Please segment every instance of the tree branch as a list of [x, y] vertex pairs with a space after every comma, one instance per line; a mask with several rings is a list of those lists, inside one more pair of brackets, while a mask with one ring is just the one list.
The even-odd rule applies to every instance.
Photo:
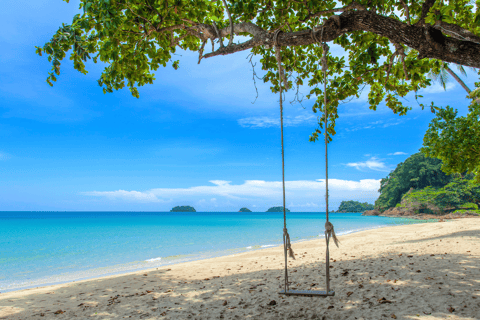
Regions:
[[200, 64], [201, 60], [203, 57], [203, 53], [205, 45], [207, 41], [208, 40], [204, 40], [199, 51], [199, 57], [198, 64]]
[[407, 23], [409, 25], [411, 25], [409, 10], [408, 5], [403, 1], [405, 0], [400, 0], [400, 1], [403, 6], [405, 10]]
[[[219, 38], [220, 48], [224, 48], [223, 41], [222, 37], [221, 37], [217, 26], [215, 21], [213, 21], [213, 26], [214, 26], [217, 37]], [[212, 46], [213, 44], [213, 39], [212, 41]], [[211, 50], [214, 51], [214, 49]]]
[[226, 11], [227, 12], [230, 23], [230, 29], [231, 29], [230, 33], [230, 37], [229, 46], [233, 44], [234, 30], [233, 21], [229, 10], [227, 5], [226, 0], [222, 0], [225, 7]]
[[435, 3], [436, 0], [425, 0], [425, 1], [422, 6], [422, 9], [420, 19], [413, 25], [420, 26], [424, 26], [425, 24], [425, 18], [427, 15], [430, 9]]
[[460, 27], [458, 25], [452, 24], [445, 22], [439, 20], [435, 22], [434, 28], [439, 30], [448, 35], [460, 40], [468, 41], [473, 42], [480, 44], [480, 37], [467, 30]]
[[[340, 8], [345, 11], [339, 15], [333, 15], [323, 23], [325, 41], [329, 42], [345, 34], [357, 31], [367, 31], [387, 38], [393, 43], [403, 44], [419, 52], [418, 60], [427, 57], [471, 67], [480, 68], [480, 37], [463, 28], [442, 22], [437, 22], [436, 26], [415, 24], [410, 26], [404, 22], [365, 10], [349, 10], [358, 6], [353, 3], [350, 8]], [[205, 59], [213, 56], [230, 54], [260, 46], [273, 46], [273, 33], [267, 31], [251, 22], [233, 23], [233, 34], [246, 33], [252, 35], [252, 39], [237, 45], [233, 44], [205, 55]], [[184, 30], [203, 41], [207, 39], [219, 39], [232, 33], [232, 26], [228, 26], [216, 32], [214, 26], [196, 22], [186, 19], [181, 19], [193, 26], [178, 25], [180, 24], [159, 29], [161, 32], [177, 30]], [[320, 37], [316, 30], [312, 40], [312, 30], [306, 29], [301, 31], [289, 32], [282, 32], [278, 37], [278, 45], [283, 46], [302, 46], [315, 43], [314, 39]], [[447, 37], [439, 30], [443, 30], [449, 35], [455, 33], [456, 37]], [[459, 40], [460, 35], [464, 41]]]

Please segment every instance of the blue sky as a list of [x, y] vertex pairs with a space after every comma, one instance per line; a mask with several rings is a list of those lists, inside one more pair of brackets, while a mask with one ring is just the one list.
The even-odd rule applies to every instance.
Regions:
[[[180, 67], [176, 72], [171, 66], [157, 70], [154, 84], [140, 88], [140, 100], [132, 97], [128, 89], [104, 95], [97, 83], [103, 65], [88, 63], [89, 74], [84, 75], [74, 70], [69, 59], [63, 61], [61, 75], [52, 89], [45, 81], [50, 65], [46, 58], [36, 55], [34, 46], [42, 46], [63, 23], [69, 23], [78, 10], [78, 1], [65, 2], [58, 0], [3, 0], [0, 15], [0, 62], [0, 190], [0, 211], [18, 210], [35, 211], [167, 211], [177, 205], [192, 205], [199, 211], [235, 211], [245, 206], [255, 211], [266, 211], [270, 206], [281, 205], [281, 159], [278, 96], [271, 93], [268, 84], [257, 81], [259, 96], [253, 105], [256, 94], [247, 52], [203, 60], [199, 66], [197, 53], [179, 51]], [[421, 147], [424, 134], [433, 115], [427, 110], [422, 111], [411, 95], [406, 97], [413, 109], [405, 116], [394, 115], [383, 103], [375, 112], [368, 109], [366, 89], [361, 98], [340, 106], [336, 129], [337, 134], [329, 145], [329, 184], [331, 208], [336, 209], [342, 200], [354, 200], [373, 203], [378, 196], [379, 180]], [[314, 100], [305, 100], [302, 106], [285, 103], [285, 170], [287, 190], [287, 207], [293, 211], [325, 211], [325, 177], [324, 146], [321, 142], [311, 143], [307, 139], [316, 127], [316, 116], [310, 111]], [[466, 115], [468, 102], [465, 92], [452, 78], [445, 91], [438, 83], [424, 90], [422, 103], [456, 107], [461, 115]], [[477, 75], [467, 68], [466, 84], [472, 89]], [[331, 47], [335, 55], [346, 54], [337, 47]], [[287, 95], [287, 102], [294, 97]]]

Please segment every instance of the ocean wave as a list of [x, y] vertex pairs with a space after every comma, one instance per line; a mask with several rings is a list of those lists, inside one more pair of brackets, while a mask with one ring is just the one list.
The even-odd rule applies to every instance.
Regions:
[[261, 248], [274, 247], [277, 245], [262, 245]]
[[158, 258], [154, 258], [146, 260], [144, 261], [149, 262], [159, 261], [163, 258], [159, 257]]

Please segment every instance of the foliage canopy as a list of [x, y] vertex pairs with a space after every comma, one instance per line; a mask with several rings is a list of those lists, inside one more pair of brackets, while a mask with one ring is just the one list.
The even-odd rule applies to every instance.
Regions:
[[439, 188], [444, 186], [451, 182], [452, 177], [444, 173], [441, 169], [442, 161], [438, 159], [429, 158], [420, 153], [416, 153], [411, 156], [401, 163], [397, 165], [396, 169], [389, 173], [387, 177], [381, 180], [381, 185], [379, 190], [380, 194], [379, 198], [375, 202], [375, 208], [382, 212], [387, 209], [396, 206], [401, 200], [403, 195], [407, 193], [412, 188], [419, 190], [429, 186]]
[[[105, 67], [98, 82], [105, 92], [112, 92], [127, 86], [134, 97], [139, 97], [138, 87], [153, 83], [157, 69], [169, 65], [179, 69], [179, 61], [173, 57], [177, 49], [199, 51], [199, 60], [249, 50], [254, 55], [258, 55], [265, 74], [262, 81], [271, 83], [272, 92], [279, 92], [280, 84], [274, 50], [274, 34], [278, 36], [276, 44], [281, 47], [281, 60], [288, 81], [286, 89], [297, 89], [304, 84], [310, 88], [306, 97], [315, 99], [312, 112], [325, 111], [323, 103], [324, 93], [319, 84], [325, 81], [319, 61], [323, 51], [319, 44], [322, 40], [340, 45], [348, 54], [348, 59], [328, 54], [328, 88], [327, 92], [329, 125], [326, 129], [330, 140], [335, 133], [338, 106], [350, 98], [357, 97], [367, 84], [370, 88], [368, 98], [369, 108], [375, 110], [382, 101], [396, 114], [405, 115], [411, 106], [405, 106], [400, 99], [410, 92], [415, 92], [415, 99], [422, 97], [416, 93], [431, 84], [428, 72], [438, 73], [445, 62], [480, 68], [480, 4], [467, 0], [438, 1], [432, 0], [417, 1], [407, 0], [339, 0], [235, 0], [228, 3], [224, 0], [81, 0], [80, 7], [83, 12], [74, 16], [71, 24], [63, 24], [45, 45], [36, 49], [37, 54], [46, 53], [53, 67], [46, 81], [51, 85], [60, 74], [61, 62], [69, 54], [76, 70], [86, 74], [85, 62], [90, 59], [103, 62]], [[447, 172], [462, 172], [464, 168], [479, 173], [480, 157], [477, 150], [467, 147], [470, 143], [477, 142], [480, 132], [478, 116], [480, 105], [471, 104], [469, 117], [465, 120], [453, 119], [451, 111], [437, 107], [432, 104], [429, 108], [441, 118], [448, 119], [443, 127], [439, 121], [434, 122], [424, 141], [426, 154], [444, 159]], [[460, 134], [454, 135], [451, 130], [462, 121], [475, 124], [469, 132], [464, 123]], [[323, 115], [319, 120], [319, 126], [309, 139], [314, 142], [323, 129]], [[213, 46], [211, 52], [204, 54], [207, 41]], [[471, 134], [467, 144], [459, 143], [466, 134]], [[466, 161], [451, 160], [460, 154], [466, 157]], [[441, 148], [454, 145], [458, 146], [447, 153]], [[235, 35], [240, 36], [241, 43], [234, 43]], [[222, 43], [224, 37], [229, 39], [228, 45]], [[475, 100], [476, 93], [468, 97]]]
[[441, 188], [429, 186], [420, 190], [414, 190], [403, 195], [401, 203], [397, 204], [396, 207], [403, 207], [423, 213], [442, 213], [459, 210], [467, 210], [476, 213], [480, 213], [477, 211], [480, 204], [480, 185], [473, 180], [471, 176], [467, 176], [463, 178], [456, 177], [449, 183]]

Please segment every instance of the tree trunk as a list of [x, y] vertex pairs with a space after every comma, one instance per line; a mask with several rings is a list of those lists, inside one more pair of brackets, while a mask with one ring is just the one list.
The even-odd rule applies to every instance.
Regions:
[[468, 92], [466, 93], [470, 93], [471, 91], [461, 79], [457, 76], [454, 71], [450, 69], [448, 65], [446, 67], [445, 65], [445, 70], [453, 77], [454, 77], [459, 84]]

